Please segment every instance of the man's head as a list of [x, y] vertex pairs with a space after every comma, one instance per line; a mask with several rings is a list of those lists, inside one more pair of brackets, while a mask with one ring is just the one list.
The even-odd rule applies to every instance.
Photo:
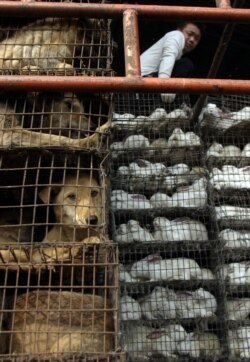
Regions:
[[183, 51], [183, 53], [187, 53], [193, 50], [198, 44], [201, 38], [203, 31], [203, 26], [200, 24], [186, 21], [179, 24], [178, 25], [177, 29], [181, 31], [183, 34], [185, 38], [185, 45]]

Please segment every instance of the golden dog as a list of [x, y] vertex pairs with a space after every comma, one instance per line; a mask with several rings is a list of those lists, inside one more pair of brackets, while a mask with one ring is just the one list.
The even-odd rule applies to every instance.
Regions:
[[17, 296], [15, 303], [11, 327], [12, 332], [11, 336], [10, 353], [18, 354], [23, 353], [30, 355], [38, 353], [41, 353], [43, 357], [51, 353], [55, 354], [76, 352], [87, 353], [105, 353], [113, 350], [114, 346], [114, 325], [112, 311], [109, 301], [100, 296], [63, 291], [50, 291], [40, 290]]
[[46, 204], [52, 204], [57, 224], [48, 232], [43, 242], [66, 242], [70, 243], [74, 242], [91, 242], [100, 243], [100, 229], [103, 228], [104, 216], [104, 208], [105, 202], [103, 188], [102, 190], [99, 183], [92, 173], [85, 173], [77, 177], [69, 174], [62, 183], [64, 184], [48, 186], [43, 189], [39, 194], [42, 201]]

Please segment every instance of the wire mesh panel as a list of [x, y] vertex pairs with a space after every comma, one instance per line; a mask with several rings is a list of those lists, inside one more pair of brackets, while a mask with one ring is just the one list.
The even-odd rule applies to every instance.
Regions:
[[95, 357], [95, 361], [106, 361], [110, 360], [109, 356], [115, 355], [118, 345], [117, 335], [118, 287], [117, 280], [118, 268], [117, 251], [115, 245], [107, 244], [103, 247], [103, 257], [101, 262], [99, 258], [99, 246], [93, 246], [92, 259], [90, 259], [87, 253], [83, 253], [77, 264], [73, 258], [63, 265], [54, 260], [48, 269], [41, 263], [33, 270], [32, 265], [26, 270], [19, 266], [16, 271], [12, 271], [12, 265], [7, 263], [5, 269], [1, 271], [1, 343], [1, 360], [12, 360], [27, 361], [32, 359], [44, 361], [63, 360], [73, 360], [77, 356], [83, 360], [88, 356], [90, 360]]
[[[10, 262], [26, 262], [32, 256], [34, 262], [40, 261], [49, 262], [54, 259], [63, 260], [78, 254], [83, 244], [102, 244], [107, 240], [108, 214], [106, 199], [107, 195], [106, 179], [104, 171], [99, 161], [92, 155], [82, 153], [52, 152], [46, 151], [42, 153], [33, 151], [32, 153], [22, 151], [17, 154], [13, 152], [1, 154], [1, 205], [0, 209], [1, 215], [1, 263]], [[72, 247], [63, 247], [64, 242]], [[28, 258], [24, 248], [29, 250]], [[38, 247], [34, 251], [32, 247]], [[39, 246], [43, 247], [39, 251]]]
[[105, 71], [110, 71], [111, 58], [112, 54], [109, 21], [88, 18], [80, 19], [72, 18], [68, 19], [54, 18], [46, 18], [28, 22], [19, 19], [2, 22], [1, 32], [2, 38], [0, 45], [0, 70], [1, 74], [55, 74], [65, 75], [88, 74], [96, 70], [105, 75]]
[[110, 115], [111, 99], [107, 98], [103, 99], [100, 95], [65, 93], [33, 93], [24, 94], [9, 94], [0, 97], [0, 147], [4, 148], [19, 147], [54, 147], [78, 148], [90, 150], [107, 151], [109, 146], [109, 138], [107, 133], [110, 126]]

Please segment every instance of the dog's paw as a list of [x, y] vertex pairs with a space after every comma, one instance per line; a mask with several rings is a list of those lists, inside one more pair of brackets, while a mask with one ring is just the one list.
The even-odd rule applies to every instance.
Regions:
[[86, 244], [101, 244], [102, 242], [101, 238], [98, 236], [90, 236], [90, 237], [83, 239], [82, 242]]

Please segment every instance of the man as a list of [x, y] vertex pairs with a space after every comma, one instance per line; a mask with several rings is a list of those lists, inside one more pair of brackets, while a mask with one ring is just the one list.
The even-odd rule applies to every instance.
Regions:
[[[161, 78], [180, 77], [189, 77], [192, 73], [193, 65], [190, 59], [186, 58], [182, 58], [182, 55], [191, 52], [199, 44], [203, 30], [203, 26], [195, 23], [186, 21], [179, 24], [176, 30], [166, 33], [162, 38], [141, 54], [140, 61], [141, 59], [141, 72], [142, 76], [157, 76]], [[175, 94], [169, 94], [163, 93], [161, 96], [162, 101], [168, 103], [173, 102], [175, 98]]]

